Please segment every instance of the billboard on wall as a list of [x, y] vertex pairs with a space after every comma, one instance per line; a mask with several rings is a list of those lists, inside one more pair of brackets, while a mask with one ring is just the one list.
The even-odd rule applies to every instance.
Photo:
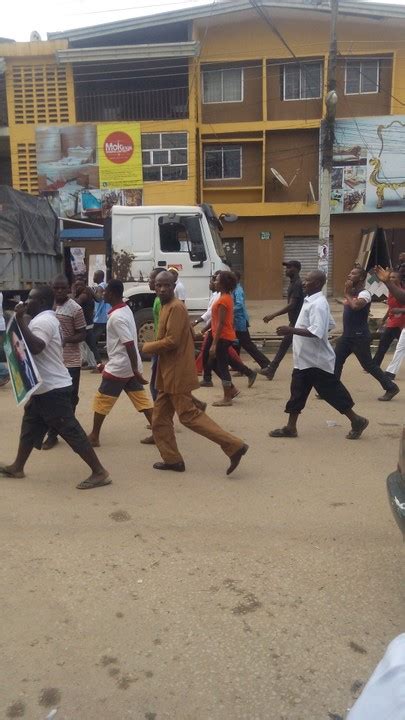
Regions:
[[344, 119], [336, 121], [333, 160], [331, 202], [331, 212], [350, 214], [354, 213], [393, 212], [405, 211], [405, 116], [381, 116], [377, 117]]
[[140, 123], [133, 123], [100, 125], [88, 124], [69, 126], [39, 126], [36, 131], [37, 166], [39, 192], [47, 196], [59, 216], [74, 219], [104, 218], [110, 216], [112, 205], [141, 205], [143, 184]]

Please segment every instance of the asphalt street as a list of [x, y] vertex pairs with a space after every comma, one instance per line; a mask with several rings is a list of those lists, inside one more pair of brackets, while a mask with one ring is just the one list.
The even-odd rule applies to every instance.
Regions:
[[[124, 720], [335, 720], [342, 719], [390, 641], [404, 628], [403, 552], [400, 534], [390, 514], [384, 480], [396, 464], [405, 406], [405, 384], [398, 379], [403, 392], [390, 403], [377, 402], [381, 387], [352, 360], [346, 364], [343, 379], [355, 397], [357, 410], [371, 421], [361, 441], [346, 441], [347, 420], [312, 395], [300, 422], [298, 439], [270, 439], [267, 432], [284, 421], [283, 409], [288, 393], [292, 357], [288, 355], [272, 384], [261, 377], [249, 391], [244, 377], [235, 381], [243, 392], [232, 408], [208, 408], [211, 416], [246, 440], [251, 448], [233, 477], [226, 477], [227, 460], [218, 448], [179, 426], [177, 437], [188, 469], [185, 474], [159, 473], [151, 468], [158, 455], [155, 448], [138, 444], [147, 432], [143, 419], [122, 396], [103, 427], [100, 455], [114, 482], [108, 487], [81, 492], [74, 485], [87, 474], [87, 469], [62, 441], [53, 451], [34, 452], [27, 467], [27, 478], [20, 480], [0, 479], [1, 606], [0, 717], [33, 720]], [[21, 416], [8, 386], [0, 390], [1, 461], [13, 460]], [[78, 416], [86, 429], [90, 429], [92, 397], [100, 378], [84, 372]], [[220, 395], [218, 382], [213, 390], [198, 390], [199, 397], [210, 402]]]

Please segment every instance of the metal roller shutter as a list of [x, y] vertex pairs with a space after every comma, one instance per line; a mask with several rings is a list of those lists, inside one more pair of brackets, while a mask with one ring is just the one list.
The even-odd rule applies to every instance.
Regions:
[[[302, 266], [301, 275], [304, 278], [307, 273], [318, 268], [318, 245], [319, 241], [318, 236], [284, 236], [284, 248], [283, 261], [294, 260], [300, 261]], [[330, 239], [329, 258], [328, 291], [328, 295], [331, 295], [333, 291], [333, 238]], [[287, 296], [287, 289], [289, 281], [288, 278], [284, 277], [283, 284], [283, 296]]]

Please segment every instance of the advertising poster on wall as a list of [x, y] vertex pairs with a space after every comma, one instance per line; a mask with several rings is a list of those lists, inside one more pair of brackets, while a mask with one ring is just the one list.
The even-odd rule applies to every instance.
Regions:
[[4, 340], [4, 350], [6, 357], [12, 386], [17, 405], [20, 405], [27, 401], [32, 394], [41, 384], [41, 379], [33, 359], [23, 337], [16, 319], [13, 317], [8, 324]]
[[100, 220], [110, 216], [113, 205], [142, 205], [142, 190], [143, 182], [140, 123], [88, 124], [69, 126], [39, 126], [36, 131], [37, 164], [39, 192], [47, 197], [54, 210], [59, 217], [74, 219]]
[[396, 212], [405, 211], [405, 116], [381, 116], [336, 121], [332, 176], [331, 213], [349, 213]]
[[125, 124], [98, 124], [97, 129], [97, 140], [99, 152], [100, 182], [100, 188], [138, 188], [143, 187], [141, 139], [140, 123], [133, 122]]

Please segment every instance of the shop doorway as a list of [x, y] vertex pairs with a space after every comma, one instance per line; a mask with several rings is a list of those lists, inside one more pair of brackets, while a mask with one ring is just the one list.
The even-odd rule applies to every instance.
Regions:
[[[284, 246], [283, 261], [293, 260], [297, 260], [302, 264], [301, 275], [303, 279], [308, 272], [318, 269], [318, 249], [319, 241], [318, 236], [284, 236]], [[331, 237], [329, 245], [329, 261], [328, 284], [328, 295], [332, 295], [333, 291], [333, 240]], [[284, 276], [283, 283], [283, 296], [287, 296], [287, 291], [289, 280]]]

